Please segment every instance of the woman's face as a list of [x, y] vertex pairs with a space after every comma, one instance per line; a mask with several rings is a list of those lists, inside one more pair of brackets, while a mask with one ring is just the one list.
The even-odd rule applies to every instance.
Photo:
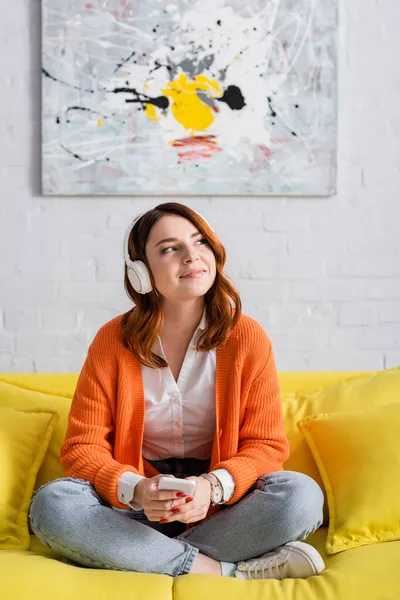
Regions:
[[205, 238], [192, 222], [178, 215], [164, 215], [151, 229], [146, 245], [145, 251], [147, 260], [154, 278], [157, 290], [164, 298], [190, 298], [202, 296], [210, 289], [214, 282], [216, 274], [216, 265], [214, 255]]

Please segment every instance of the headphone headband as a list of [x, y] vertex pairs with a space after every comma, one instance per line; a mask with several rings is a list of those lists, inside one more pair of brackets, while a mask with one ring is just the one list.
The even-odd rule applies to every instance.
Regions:
[[123, 242], [123, 257], [125, 261], [127, 264], [132, 262], [129, 255], [128, 243], [130, 234], [135, 224], [145, 213], [139, 213], [134, 219], [131, 223], [126, 231]]

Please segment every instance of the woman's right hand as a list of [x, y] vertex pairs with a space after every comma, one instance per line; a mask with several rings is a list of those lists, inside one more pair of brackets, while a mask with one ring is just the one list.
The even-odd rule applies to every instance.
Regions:
[[162, 519], [166, 519], [171, 516], [174, 512], [178, 512], [177, 507], [186, 503], [186, 493], [170, 490], [158, 491], [158, 482], [161, 477], [175, 477], [172, 475], [159, 474], [151, 478], [143, 478], [135, 486], [134, 500], [141, 505], [147, 518], [151, 521], [159, 522]]

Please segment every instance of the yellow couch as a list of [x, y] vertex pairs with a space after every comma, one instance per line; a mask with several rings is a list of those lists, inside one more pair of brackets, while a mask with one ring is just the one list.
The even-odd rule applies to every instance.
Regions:
[[[393, 600], [400, 600], [400, 541], [372, 543], [334, 554], [325, 554], [329, 515], [325, 505], [325, 525], [308, 538], [307, 542], [315, 546], [324, 558], [326, 569], [322, 574], [304, 580], [300, 579], [246, 581], [205, 575], [186, 575], [174, 579], [163, 575], [154, 575], [83, 568], [62, 563], [50, 549], [43, 546], [34, 535], [30, 535], [30, 547], [26, 550], [0, 549], [0, 600], [79, 600], [127, 599], [158, 600], [195, 600], [214, 598], [273, 600]], [[280, 378], [286, 430], [291, 446], [291, 456], [285, 465], [285, 469], [305, 472], [315, 478], [323, 486], [316, 464], [297, 425], [298, 421], [311, 414], [330, 413], [400, 402], [400, 371], [386, 386], [386, 397], [379, 392], [379, 380], [376, 373], [362, 372], [340, 372], [280, 373]], [[65, 434], [69, 407], [77, 379], [77, 374], [0, 374], [0, 407], [10, 407], [20, 410], [52, 410], [60, 414], [47, 451], [37, 476], [34, 490], [47, 481], [63, 476], [58, 460], [58, 450]]]

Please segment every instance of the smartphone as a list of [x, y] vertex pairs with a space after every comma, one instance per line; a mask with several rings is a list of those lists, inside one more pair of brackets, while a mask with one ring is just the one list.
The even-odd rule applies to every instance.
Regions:
[[192, 480], [183, 479], [179, 478], [165, 477], [160, 477], [159, 482], [158, 489], [163, 491], [167, 490], [178, 491], [184, 492], [187, 496], [192, 496], [196, 486], [196, 482]]

